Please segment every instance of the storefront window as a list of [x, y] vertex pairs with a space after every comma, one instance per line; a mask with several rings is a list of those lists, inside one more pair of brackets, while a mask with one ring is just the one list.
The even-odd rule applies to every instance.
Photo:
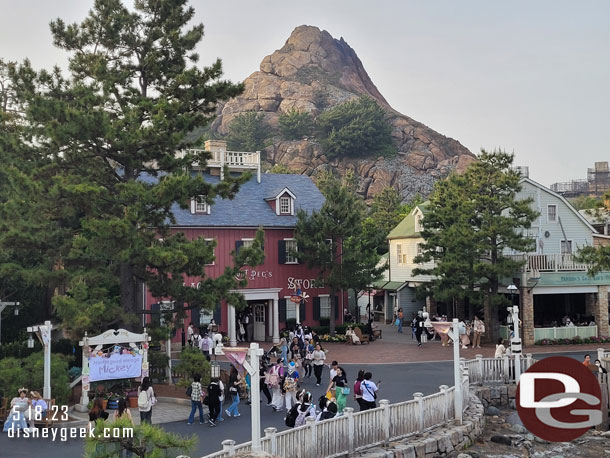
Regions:
[[320, 297], [320, 318], [330, 318], [330, 316], [331, 304], [330, 297]]

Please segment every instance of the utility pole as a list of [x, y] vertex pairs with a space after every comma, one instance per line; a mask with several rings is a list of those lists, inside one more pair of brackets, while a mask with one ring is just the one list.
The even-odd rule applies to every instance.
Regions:
[[454, 318], [452, 322], [452, 327], [449, 333], [449, 337], [453, 340], [454, 358], [454, 383], [455, 387], [454, 396], [454, 400], [455, 420], [460, 424], [462, 424], [462, 408], [463, 404], [462, 393], [462, 379], [460, 365], [460, 345], [459, 322], [457, 318]]
[[[1, 327], [2, 313], [7, 306], [19, 306], [21, 302], [4, 302], [0, 301], [0, 345], [2, 344], [1, 335]], [[15, 310], [15, 315], [18, 315], [18, 309]]]

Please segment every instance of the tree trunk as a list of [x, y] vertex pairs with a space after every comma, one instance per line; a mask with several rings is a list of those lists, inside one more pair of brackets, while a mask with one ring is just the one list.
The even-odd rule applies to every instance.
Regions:
[[121, 306], [125, 315], [121, 324], [127, 327], [133, 327], [132, 321], [133, 317], [139, 317], [137, 305], [137, 281], [135, 280], [134, 269], [134, 265], [127, 263], [122, 263], [120, 267], [120, 296]]
[[492, 343], [496, 343], [499, 336], [499, 329], [498, 312], [497, 307], [492, 304], [491, 298], [497, 295], [497, 290], [494, 294], [492, 287], [492, 292], [484, 297], [484, 320], [486, 329], [485, 335], [483, 337], [487, 342]]

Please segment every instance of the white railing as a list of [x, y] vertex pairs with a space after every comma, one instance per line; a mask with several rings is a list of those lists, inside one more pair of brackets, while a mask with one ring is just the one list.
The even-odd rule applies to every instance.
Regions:
[[551, 272], [574, 271], [587, 271], [590, 267], [588, 264], [576, 262], [576, 255], [572, 254], [520, 254], [518, 255], [510, 255], [507, 257], [520, 261], [525, 261], [525, 265], [524, 267], [526, 271]]
[[598, 328], [596, 324], [595, 326], [584, 326], [562, 327], [538, 328], [534, 328], [534, 340], [537, 341], [544, 339], [553, 339], [572, 338], [578, 336], [582, 338], [591, 337], [597, 337], [598, 333]]
[[[249, 168], [254, 169], [258, 168], [260, 161], [260, 152], [246, 152], [224, 151], [214, 151], [210, 153], [211, 157], [207, 162], [207, 166], [218, 167], [222, 167], [226, 165], [230, 167], [243, 168]], [[207, 151], [204, 149], [191, 148], [177, 153], [178, 158], [184, 157], [186, 153], [193, 154], [201, 154]]]
[[[454, 403], [455, 397], [455, 388], [442, 385], [437, 393], [425, 396], [421, 393], [415, 393], [413, 400], [392, 404], [387, 400], [381, 400], [379, 407], [361, 412], [356, 412], [350, 407], [345, 408], [342, 416], [316, 423], [314, 418], [308, 418], [305, 426], [279, 432], [273, 427], [265, 429], [265, 436], [260, 440], [263, 451], [286, 458], [310, 458], [344, 456], [375, 445], [384, 444], [420, 433], [455, 419]], [[514, 373], [511, 358], [485, 358], [478, 354], [475, 360], [461, 360], [462, 376], [461, 390], [464, 410], [470, 405], [470, 384], [474, 383], [514, 381]], [[204, 458], [223, 458], [233, 456], [237, 453], [251, 450], [251, 443], [236, 445], [233, 440], [226, 440], [222, 442], [223, 450], [207, 456]], [[522, 373], [536, 361], [529, 354], [521, 360]]]

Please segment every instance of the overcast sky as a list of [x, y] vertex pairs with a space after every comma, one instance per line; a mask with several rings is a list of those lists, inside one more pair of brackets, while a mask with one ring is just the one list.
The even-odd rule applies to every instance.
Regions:
[[[530, 177], [546, 185], [559, 181], [586, 178], [586, 169], [596, 161], [610, 161], [610, 4], [605, 0], [581, 2], [550, 0], [500, 2], [485, 0], [408, 1], [310, 0], [306, 2], [274, 1], [193, 0], [199, 22], [204, 22], [206, 35], [200, 46], [201, 63], [211, 63], [217, 56], [223, 59], [226, 77], [239, 82], [258, 69], [262, 58], [282, 46], [294, 28], [302, 24], [315, 25], [330, 32], [336, 38], [343, 37], [356, 51], [373, 81], [390, 104], [399, 111], [460, 142], [474, 152], [500, 147], [516, 153], [516, 164], [530, 166]], [[48, 23], [59, 16], [68, 22], [81, 21], [92, 4], [92, 0], [0, 0], [0, 57], [10, 60], [30, 59], [36, 67], [65, 66], [66, 54], [52, 46]]]

